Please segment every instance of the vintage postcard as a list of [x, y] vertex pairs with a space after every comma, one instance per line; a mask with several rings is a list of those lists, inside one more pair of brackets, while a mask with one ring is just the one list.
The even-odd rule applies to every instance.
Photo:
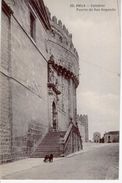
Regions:
[[0, 14], [1, 19], [0, 24], [0, 123], [0, 172], [1, 180], [87, 180], [119, 180], [119, 157], [120, 125], [120, 33], [120, 0], [1, 0], [0, 5], [1, 9]]

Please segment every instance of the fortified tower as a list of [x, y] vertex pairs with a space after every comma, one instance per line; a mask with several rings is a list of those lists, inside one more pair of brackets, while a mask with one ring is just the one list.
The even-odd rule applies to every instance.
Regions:
[[82, 114], [84, 115], [80, 114], [82, 115], [77, 115], [78, 123], [81, 134], [81, 136], [83, 137], [82, 141], [83, 140], [86, 142], [90, 141], [89, 140], [89, 136], [88, 123], [88, 115]]
[[77, 105], [76, 102], [76, 89], [79, 83], [79, 59], [78, 54], [75, 48], [74, 47], [72, 40], [72, 34], [69, 33], [66, 27], [62, 24], [61, 20], [57, 20], [57, 19], [54, 15], [52, 18], [50, 13], [48, 9], [47, 8], [50, 22], [52, 30], [49, 34], [49, 38], [47, 42], [48, 53], [50, 57], [49, 61], [48, 62], [48, 72], [49, 104], [49, 112], [50, 110], [49, 119], [50, 126], [51, 128], [55, 128], [58, 130], [65, 130], [68, 128], [69, 124], [72, 121], [76, 126]]

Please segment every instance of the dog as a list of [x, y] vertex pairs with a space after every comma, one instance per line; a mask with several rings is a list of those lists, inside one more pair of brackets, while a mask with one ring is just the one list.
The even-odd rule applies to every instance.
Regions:
[[49, 158], [49, 162], [53, 162], [53, 154], [50, 154]]
[[49, 156], [47, 154], [44, 158], [44, 162], [48, 162], [49, 160]]

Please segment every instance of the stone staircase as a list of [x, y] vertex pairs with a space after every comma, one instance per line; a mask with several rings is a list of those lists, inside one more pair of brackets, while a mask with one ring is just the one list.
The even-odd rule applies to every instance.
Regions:
[[62, 153], [61, 149], [60, 148], [60, 139], [62, 136], [63, 138], [66, 132], [64, 131], [58, 131], [52, 132], [54, 131], [49, 131], [46, 135], [42, 141], [31, 155], [31, 157], [36, 158], [36, 157], [40, 158], [38, 157], [43, 157], [47, 154], [51, 154], [51, 152], [54, 156], [55, 157], [59, 157]]

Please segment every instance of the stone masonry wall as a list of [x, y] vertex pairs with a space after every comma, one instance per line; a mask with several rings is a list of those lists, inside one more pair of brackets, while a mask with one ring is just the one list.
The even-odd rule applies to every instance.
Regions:
[[38, 48], [45, 57], [46, 58], [48, 58], [46, 46], [47, 34], [48, 31], [44, 29], [44, 28], [41, 22], [36, 14], [33, 10], [33, 9], [29, 3], [29, 0], [5, 0], [5, 1], [10, 7], [14, 13], [14, 16], [29, 36], [30, 34], [30, 12], [33, 12], [35, 16], [36, 20], [36, 26], [35, 30], [36, 34], [36, 43], [32, 38], [33, 43], [35, 43]]
[[4, 159], [8, 160], [7, 161], [11, 159], [11, 121], [10, 104], [10, 93], [9, 78], [2, 74], [0, 74], [0, 162], [4, 162]]
[[[15, 19], [16, 18], [12, 18], [12, 41], [11, 39], [12, 47], [12, 62], [11, 71], [13, 80], [11, 80], [12, 88], [12, 97], [13, 123], [14, 153], [15, 153], [14, 157], [17, 156], [22, 156], [26, 155], [28, 146], [27, 148], [28, 141], [33, 144], [30, 146], [32, 146], [37, 142], [33, 142], [33, 133], [37, 134], [37, 141], [41, 137], [43, 137], [46, 133], [48, 129], [48, 115], [47, 82], [47, 63], [40, 52], [37, 48], [33, 42], [30, 37], [29, 38], [23, 29]], [[37, 19], [36, 25], [41, 25], [36, 27], [36, 34], [42, 35], [41, 27], [43, 32], [41, 24]], [[45, 36], [47, 35], [43, 35], [44, 36], [42, 40], [40, 40], [40, 46], [42, 43]], [[24, 149], [20, 149], [19, 144], [21, 143]], [[36, 130], [35, 123], [39, 131]], [[30, 139], [28, 139], [28, 134], [30, 135]], [[31, 129], [29, 128], [31, 124]]]
[[[2, 58], [6, 58], [2, 62], [3, 69], [8, 73], [8, 78], [3, 76], [0, 78], [1, 83], [0, 84], [3, 88], [1, 92], [3, 94], [0, 103], [2, 104], [1, 108], [2, 116], [5, 120], [7, 126], [5, 127], [3, 119], [0, 124], [4, 126], [4, 130], [6, 134], [6, 139], [4, 136], [2, 131], [2, 136], [5, 140], [7, 145], [4, 145], [2, 141], [1, 148], [4, 155], [6, 150], [15, 160], [21, 157], [28, 156], [29, 151], [37, 142], [40, 139], [47, 133], [48, 129], [48, 105], [47, 82], [47, 67], [45, 41], [47, 38], [47, 34], [37, 16], [36, 19], [36, 35], [37, 41], [35, 41], [30, 37], [29, 28], [30, 16], [29, 18], [30, 9], [26, 1], [22, 0], [9, 1], [6, 1], [13, 11], [13, 14], [10, 19], [10, 27], [11, 27], [9, 40], [7, 37], [6, 28], [2, 25], [2, 34], [4, 34], [2, 42], [3, 49], [2, 50]], [[7, 56], [7, 44], [10, 44], [9, 52], [10, 55]], [[6, 23], [5, 18], [7, 17], [2, 17], [4, 24]], [[10, 112], [12, 112], [10, 120], [9, 116]], [[27, 18], [23, 19], [23, 14]], [[12, 142], [9, 141], [12, 139]], [[9, 58], [9, 60], [6, 59]]]
[[1, 44], [1, 49], [0, 70], [0, 162], [4, 162], [4, 160], [5, 158], [7, 162], [8, 161], [11, 159], [11, 108], [10, 110], [11, 104], [11, 96], [10, 87], [9, 76], [8, 78], [9, 73], [10, 49], [10, 44], [9, 40], [10, 36], [10, 20], [8, 16], [6, 15], [4, 11], [2, 11], [1, 20]]

